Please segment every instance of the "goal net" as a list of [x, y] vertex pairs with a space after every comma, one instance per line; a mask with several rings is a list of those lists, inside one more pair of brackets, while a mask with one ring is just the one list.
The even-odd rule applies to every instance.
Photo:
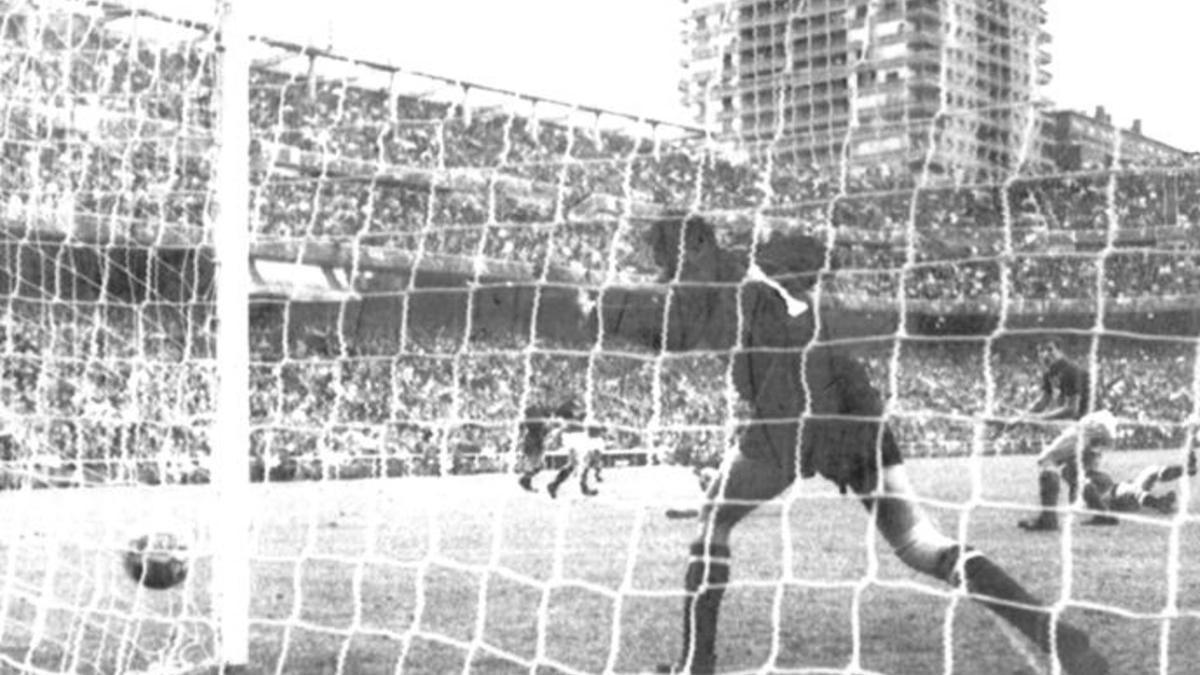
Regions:
[[[217, 361], [213, 236], [217, 65], [214, 33], [169, 31], [120, 7], [94, 3], [0, 2], [0, 75], [5, 112], [0, 127], [3, 173], [0, 357], [0, 500], [4, 501], [0, 614], [0, 672], [181, 672], [214, 661], [219, 628], [214, 618], [209, 515], [223, 510], [210, 489], [191, 487], [212, 484]], [[172, 535], [188, 565], [187, 581], [169, 594], [149, 590], [127, 575], [121, 561], [134, 538]]]
[[[1090, 397], [1119, 418], [1119, 436], [1103, 467], [1121, 481], [1152, 464], [1186, 464], [1200, 418], [1196, 227], [1200, 222], [1200, 169], [1186, 162], [1134, 163], [1126, 134], [1110, 130], [1073, 169], [1053, 165], [1051, 123], [1032, 102], [961, 115], [957, 102], [935, 95], [925, 113], [889, 108], [887, 72], [845, 77], [844, 92], [780, 86], [729, 119], [760, 140], [737, 152], [712, 133], [392, 67], [260, 34], [244, 42], [253, 62], [245, 82], [222, 78], [221, 14], [181, 17], [102, 3], [0, 2], [3, 291], [0, 478], [0, 673], [190, 673], [232, 662], [222, 643], [247, 628], [252, 673], [638, 673], [679, 655], [683, 571], [696, 523], [663, 515], [697, 508], [703, 497], [693, 469], [714, 466], [736, 449], [748, 404], [736, 395], [730, 349], [665, 350], [662, 314], [678, 293], [647, 235], [654, 219], [698, 214], [714, 226], [719, 245], [744, 257], [777, 235], [808, 234], [828, 251], [807, 305], [821, 327], [819, 341], [863, 361], [884, 401], [924, 506], [946, 534], [987, 551], [1061, 615], [1087, 630], [1118, 672], [1187, 673], [1200, 628], [1200, 525], [1192, 479], [1178, 479], [1179, 512], [1123, 514], [1116, 529], [1085, 529], [1080, 505], [1061, 504], [1058, 533], [1023, 534], [1015, 522], [1037, 512], [1035, 453], [1061, 429], [1023, 416], [1041, 390], [1035, 347], [1051, 337], [1093, 374]], [[728, 672], [1054, 672], [1054, 666], [971, 602], [964, 590], [915, 575], [894, 559], [858, 503], [817, 478], [803, 481], [738, 525], [717, 651]], [[750, 50], [749, 63], [794, 70], [848, 67], [795, 61], [870, 25], [856, 68], [886, 58], [888, 17], [923, 22], [936, 6], [912, 1], [789, 15], [780, 53]], [[223, 226], [249, 235], [248, 292], [249, 422], [243, 449], [218, 403], [231, 321], [218, 321], [219, 279]], [[556, 410], [571, 402], [604, 442], [599, 496], [584, 497], [578, 473], [548, 493], [570, 453], [562, 434], [548, 433], [546, 468], [522, 491], [529, 410]], [[119, 556], [133, 536], [169, 531], [189, 542], [187, 580], [169, 591], [149, 590], [124, 573]], [[220, 152], [236, 102], [228, 87], [248, 91], [248, 179], [230, 186]], [[236, 559], [223, 535], [246, 524], [251, 523], [245, 625], [229, 624], [237, 577], [218, 574]], [[232, 507], [219, 477], [242, 450], [250, 496]], [[763, 20], [741, 2], [726, 8], [724, 28], [749, 41]], [[887, 153], [898, 137], [910, 161], [902, 171], [862, 167], [855, 154]], [[952, 89], [935, 69], [897, 75], [929, 89]], [[249, 223], [225, 221], [237, 194], [249, 197]], [[820, 113], [840, 123], [797, 131], [790, 120]], [[849, 27], [808, 31], [817, 14]]]

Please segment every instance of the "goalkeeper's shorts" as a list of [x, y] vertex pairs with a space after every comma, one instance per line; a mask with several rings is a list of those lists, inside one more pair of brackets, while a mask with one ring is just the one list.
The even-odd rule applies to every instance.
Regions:
[[798, 458], [799, 476], [806, 478], [819, 474], [837, 485], [842, 492], [869, 493], [876, 489], [880, 469], [902, 463], [902, 455], [893, 433], [884, 420], [882, 400], [870, 382], [867, 372], [859, 362], [826, 349], [813, 349], [807, 360], [807, 390], [812, 396], [811, 412], [802, 412], [793, 417], [772, 419], [764, 415], [743, 426], [740, 451], [747, 457], [774, 462], [792, 481], [796, 477]]

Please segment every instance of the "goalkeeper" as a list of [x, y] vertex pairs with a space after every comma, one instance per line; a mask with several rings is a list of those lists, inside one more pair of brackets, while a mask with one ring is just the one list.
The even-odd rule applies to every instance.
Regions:
[[709, 491], [686, 569], [681, 660], [659, 668], [660, 672], [710, 673], [715, 670], [718, 615], [731, 570], [730, 531], [761, 502], [777, 497], [799, 477], [820, 475], [858, 496], [899, 558], [911, 568], [953, 584], [963, 584], [972, 597], [1011, 624], [1045, 652], [1055, 654], [1069, 675], [1102, 675], [1108, 672], [1106, 660], [1091, 648], [1087, 634], [1061, 620], [985, 554], [941, 533], [931, 519], [919, 508], [894, 435], [883, 419], [884, 407], [862, 364], [815, 341], [814, 318], [806, 297], [825, 261], [823, 245], [810, 237], [784, 234], [755, 246], [753, 258], [739, 256], [717, 244], [712, 227], [700, 218], [660, 220], [652, 224], [650, 245], [670, 292], [661, 301], [626, 293], [623, 307], [604, 302], [606, 330], [670, 351], [702, 349], [728, 350], [734, 358], [734, 384], [751, 412], [740, 424], [740, 447]]

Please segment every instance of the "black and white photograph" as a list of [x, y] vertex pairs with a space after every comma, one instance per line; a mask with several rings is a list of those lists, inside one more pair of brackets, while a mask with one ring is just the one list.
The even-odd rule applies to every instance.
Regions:
[[528, 0], [0, 0], [0, 675], [1198, 675], [1200, 666], [1200, 92], [1189, 78], [1200, 59], [1200, 4], [1178, 0]]

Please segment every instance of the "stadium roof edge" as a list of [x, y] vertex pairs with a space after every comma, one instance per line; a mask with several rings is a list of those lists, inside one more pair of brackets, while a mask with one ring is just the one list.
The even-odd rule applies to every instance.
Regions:
[[[375, 59], [347, 55], [334, 50], [252, 33], [250, 40], [259, 44], [284, 51], [301, 58], [322, 58], [395, 76], [403, 75], [438, 84], [433, 88], [455, 88], [463, 90], [464, 96], [471, 91], [485, 92], [536, 106], [552, 106], [560, 109], [561, 114], [577, 113], [595, 117], [597, 124], [601, 118], [621, 122], [612, 126], [624, 129], [634, 126], [647, 126], [660, 135], [664, 129], [675, 130], [674, 136], [701, 140], [709, 135], [709, 130], [692, 123], [624, 112], [596, 105], [576, 102], [519, 91], [509, 88], [407, 68]], [[117, 21], [133, 18], [143, 18], [178, 27], [183, 30], [215, 35], [218, 29], [208, 22], [171, 15], [139, 7], [131, 7], [105, 0], [86, 0], [85, 6], [97, 8]], [[160, 39], [177, 41], [186, 39], [181, 36], [170, 37], [163, 35]], [[546, 116], [538, 115], [539, 119], [550, 119]]]

